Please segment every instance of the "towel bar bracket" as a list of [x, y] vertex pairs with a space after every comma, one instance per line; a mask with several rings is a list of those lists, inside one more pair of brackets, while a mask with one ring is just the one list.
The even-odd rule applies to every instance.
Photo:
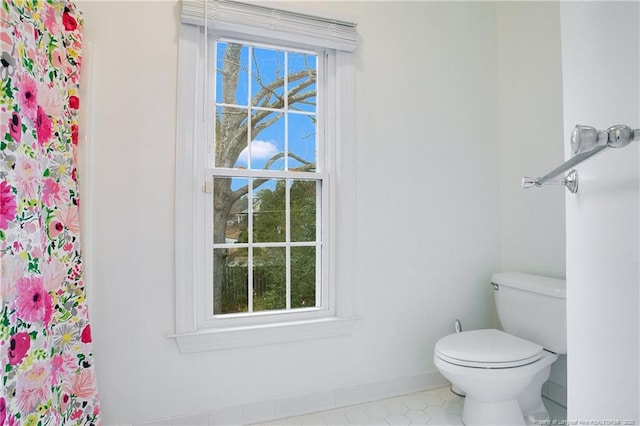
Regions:
[[550, 179], [543, 183], [539, 183], [539, 179], [535, 179], [528, 177], [523, 177], [522, 182], [522, 188], [527, 189], [535, 186], [540, 187], [546, 184], [556, 184], [563, 185], [572, 193], [577, 193], [578, 189], [578, 173], [575, 169], [571, 169], [563, 178], [559, 179]]

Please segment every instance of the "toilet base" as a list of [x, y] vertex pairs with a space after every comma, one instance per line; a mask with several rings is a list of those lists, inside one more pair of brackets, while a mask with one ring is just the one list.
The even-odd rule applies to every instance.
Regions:
[[461, 419], [464, 424], [468, 426], [483, 425], [504, 426], [519, 425], [535, 425], [548, 420], [549, 416], [542, 402], [541, 389], [549, 377], [551, 364], [558, 358], [557, 354], [544, 351], [540, 359], [532, 363], [520, 367], [492, 369], [476, 368], [456, 365], [442, 360], [434, 355], [434, 364], [445, 378], [466, 394]]
[[480, 401], [472, 397], [467, 394], [464, 404], [461, 419], [465, 426], [494, 425], [504, 425], [515, 426], [526, 425], [518, 402], [515, 398], [498, 402], [490, 402]]
[[550, 375], [551, 366], [549, 365], [536, 374], [532, 383], [527, 390], [518, 396], [518, 402], [521, 408], [525, 421], [528, 425], [537, 424], [543, 424], [551, 419], [544, 405], [541, 397], [543, 384], [549, 379]]

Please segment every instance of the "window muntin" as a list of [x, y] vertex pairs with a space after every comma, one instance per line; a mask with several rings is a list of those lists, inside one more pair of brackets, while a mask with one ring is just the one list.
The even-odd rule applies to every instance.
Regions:
[[213, 219], [212, 267], [206, 280], [214, 287], [207, 298], [205, 319], [228, 317], [232, 314], [285, 313], [311, 308], [326, 308], [326, 249], [323, 243], [323, 198], [327, 198], [328, 176], [322, 172], [323, 164], [322, 134], [317, 105], [321, 56], [316, 52], [307, 52], [221, 39], [215, 41], [215, 110], [213, 146], [209, 147], [211, 167], [206, 171], [212, 182], [212, 209], [207, 216]]

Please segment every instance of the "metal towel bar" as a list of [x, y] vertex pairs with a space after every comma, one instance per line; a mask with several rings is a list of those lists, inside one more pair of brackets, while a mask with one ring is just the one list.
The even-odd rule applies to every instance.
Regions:
[[[564, 185], [571, 193], [576, 193], [578, 189], [578, 172], [572, 168], [583, 161], [608, 148], [620, 148], [626, 146], [631, 142], [640, 140], [640, 129], [633, 129], [628, 126], [622, 125], [611, 126], [607, 130], [601, 131], [589, 126], [576, 125], [572, 132], [570, 141], [574, 156], [542, 177], [535, 178], [523, 177], [522, 182], [522, 188], [525, 189], [535, 186], [539, 187], [544, 185], [552, 183]], [[553, 179], [561, 174], [568, 171], [568, 174], [559, 179]]]

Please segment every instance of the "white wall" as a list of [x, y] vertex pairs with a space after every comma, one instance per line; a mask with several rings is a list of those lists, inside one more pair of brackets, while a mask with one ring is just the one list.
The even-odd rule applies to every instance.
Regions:
[[522, 176], [539, 177], [563, 162], [562, 81], [559, 4], [554, 2], [498, 2], [498, 34], [500, 122], [499, 126], [500, 146], [502, 238], [502, 265], [507, 270], [535, 273], [565, 278], [565, 245], [564, 188], [560, 186], [523, 190], [521, 184]]
[[[395, 365], [396, 374], [434, 368], [431, 362], [433, 347], [438, 338], [452, 331], [454, 318], [460, 318], [464, 327], [470, 329], [493, 324], [494, 306], [488, 278], [499, 268], [499, 167], [497, 131], [497, 58], [495, 39], [495, 4], [362, 2], [356, 8], [361, 39], [357, 80], [358, 162], [358, 244], [360, 248], [358, 265], [365, 353], [378, 352], [378, 356], [365, 361], [372, 372], [382, 365]], [[381, 345], [377, 336], [386, 336], [390, 339]], [[381, 31], [381, 26], [390, 26], [394, 31]]]
[[[495, 325], [493, 301], [488, 279], [501, 266], [499, 141], [498, 136], [498, 70], [495, 3], [435, 3], [327, 2], [317, 7], [357, 15], [361, 40], [357, 55], [357, 181], [357, 262], [352, 266], [356, 273], [360, 322], [354, 335], [344, 338], [186, 355], [179, 354], [175, 342], [164, 336], [174, 331], [173, 228], [178, 2], [79, 2], [85, 17], [85, 44], [92, 43], [90, 84], [85, 101], [92, 106], [87, 128], [92, 162], [87, 223], [93, 225], [86, 248], [98, 381], [105, 424], [133, 423], [380, 382], [433, 373], [433, 344], [451, 329], [458, 316], [467, 329]], [[394, 27], [393, 31], [379, 31], [384, 26]]]
[[[580, 189], [577, 195], [566, 195], [568, 308], [568, 384], [569, 390], [568, 415], [573, 420], [628, 419], [639, 421], [639, 368], [640, 364], [639, 343], [639, 216], [639, 148], [637, 142], [625, 148], [607, 150], [579, 166]], [[575, 123], [604, 128], [617, 123], [640, 127], [640, 35], [638, 23], [640, 14], [638, 2], [568, 2], [561, 5], [565, 135], [569, 134]], [[565, 152], [568, 156], [570, 148], [566, 145]]]
[[[564, 139], [562, 112], [562, 68], [560, 38], [560, 10], [558, 2], [499, 2], [497, 7], [498, 17], [497, 33], [499, 73], [499, 128], [501, 181], [502, 270], [519, 271], [565, 278], [565, 248], [564, 187], [556, 186], [523, 190], [520, 184], [523, 176], [537, 177], [545, 174], [564, 161], [563, 143]], [[566, 405], [567, 379], [566, 356], [562, 356], [552, 367], [550, 382], [543, 390], [544, 394], [560, 404]]]

